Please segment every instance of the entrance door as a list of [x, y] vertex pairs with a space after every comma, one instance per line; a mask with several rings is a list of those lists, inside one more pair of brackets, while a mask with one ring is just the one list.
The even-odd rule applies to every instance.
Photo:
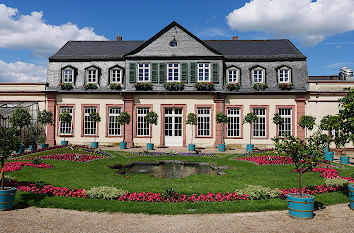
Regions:
[[165, 142], [165, 146], [183, 146], [183, 142], [182, 125], [183, 113], [182, 108], [165, 108], [164, 117], [164, 130]]

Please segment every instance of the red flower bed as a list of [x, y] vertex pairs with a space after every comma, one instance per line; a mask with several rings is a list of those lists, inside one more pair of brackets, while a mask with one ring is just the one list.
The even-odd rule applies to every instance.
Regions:
[[26, 166], [40, 168], [46, 168], [48, 169], [53, 167], [49, 164], [42, 163], [40, 164], [33, 164], [32, 162], [28, 161], [13, 161], [15, 162], [11, 162], [5, 163], [4, 170], [6, 172], [11, 172], [21, 170], [23, 166]]
[[[315, 185], [314, 189], [310, 189], [305, 187], [301, 189], [304, 194], [308, 194], [313, 195], [328, 192], [332, 192], [339, 191], [343, 189], [343, 187], [339, 186], [334, 187], [323, 185]], [[279, 189], [282, 193], [283, 197], [286, 197], [287, 194], [294, 193], [299, 193], [299, 189], [295, 188], [289, 188], [282, 190], [283, 189]]]
[[[349, 181], [350, 182], [354, 182], [354, 178], [350, 177], [345, 177], [337, 175], [340, 173], [335, 169], [334, 168], [320, 167], [316, 167], [318, 168], [314, 168], [310, 171], [315, 172], [319, 172], [322, 174], [319, 176], [326, 178], [334, 179], [337, 178], [341, 178]], [[296, 169], [292, 170], [295, 172], [296, 172]]]
[[247, 157], [240, 158], [237, 160], [243, 160], [253, 162], [258, 164], [259, 165], [280, 165], [289, 164], [293, 164], [291, 157], [277, 156], [251, 156]]
[[47, 155], [31, 158], [33, 159], [37, 158], [41, 159], [58, 160], [67, 161], [86, 162], [98, 159], [106, 158], [102, 156], [91, 155], [85, 154], [75, 154], [67, 153], [65, 154], [61, 154]]

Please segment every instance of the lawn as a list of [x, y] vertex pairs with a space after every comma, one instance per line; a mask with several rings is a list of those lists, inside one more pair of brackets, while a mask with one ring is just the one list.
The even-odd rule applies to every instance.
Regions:
[[[95, 186], [112, 186], [132, 192], [164, 192], [165, 188], [172, 188], [178, 192], [189, 195], [212, 192], [217, 193], [233, 192], [237, 189], [244, 188], [246, 184], [250, 184], [268, 186], [272, 188], [288, 188], [297, 187], [298, 175], [292, 171], [295, 165], [259, 166], [251, 162], [236, 160], [231, 160], [236, 155], [218, 156], [180, 156], [176, 155], [170, 156], [128, 156], [124, 153], [110, 151], [112, 157], [91, 161], [86, 163], [66, 161], [43, 160], [46, 164], [51, 164], [53, 168], [45, 169], [30, 167], [24, 167], [20, 170], [7, 174], [19, 181], [39, 182], [56, 186], [67, 187], [71, 189], [88, 189]], [[124, 212], [158, 214], [203, 213], [216, 213], [273, 210], [287, 209], [287, 201], [281, 199], [234, 201], [219, 202], [173, 203], [124, 202], [113, 200], [105, 200], [47, 196], [22, 192], [18, 192], [16, 196], [16, 207], [32, 206], [61, 208], [94, 211]], [[162, 160], [178, 160], [215, 163], [217, 165], [226, 165], [234, 168], [225, 170], [226, 175], [194, 175], [184, 178], [172, 179], [156, 178], [143, 174], [135, 174], [123, 175], [115, 174], [116, 170], [110, 169], [109, 166], [117, 164], [126, 164], [138, 161], [159, 161]], [[348, 197], [346, 193], [335, 192], [316, 195], [316, 200], [326, 205], [348, 202]], [[324, 180], [319, 173], [305, 173], [303, 177], [303, 185], [309, 185], [324, 184]], [[341, 176], [354, 176], [354, 167], [344, 167], [339, 170]], [[30, 156], [43, 156], [44, 151]], [[54, 153], [62, 153], [64, 149], [57, 149]], [[52, 153], [47, 151], [45, 155]]]

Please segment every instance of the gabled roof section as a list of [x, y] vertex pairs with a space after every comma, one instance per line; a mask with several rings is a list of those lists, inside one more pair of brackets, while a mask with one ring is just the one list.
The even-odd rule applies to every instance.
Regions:
[[125, 56], [127, 56], [135, 54], [139, 52], [148, 46], [174, 27], [178, 27], [179, 28], [191, 37], [208, 49], [208, 50], [217, 55], [224, 55], [218, 51], [214, 48], [208, 45], [208, 44], [201, 40], [193, 34], [179, 24], [175, 21], [174, 21], [168, 25], [159, 32], [152, 37], [141, 45], [135, 49], [126, 54]]

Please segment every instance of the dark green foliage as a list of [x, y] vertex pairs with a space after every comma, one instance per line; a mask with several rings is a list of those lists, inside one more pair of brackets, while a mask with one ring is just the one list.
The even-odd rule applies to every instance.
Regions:
[[23, 139], [23, 143], [25, 146], [36, 145], [39, 138], [43, 137], [44, 131], [43, 129], [36, 126], [30, 126], [32, 127], [25, 128], [24, 131]]
[[353, 137], [354, 131], [354, 89], [347, 88], [346, 90], [348, 91], [347, 95], [340, 99], [339, 100], [339, 115], [342, 121], [342, 127], [343, 133], [347, 135], [347, 138], [353, 142], [354, 144], [354, 135]]
[[70, 123], [72, 119], [72, 117], [68, 111], [63, 111], [59, 116], [60, 121], [64, 123]]
[[253, 112], [249, 112], [251, 113], [246, 114], [243, 120], [243, 121], [242, 125], [243, 124], [247, 123], [250, 124], [250, 145], [251, 143], [251, 139], [252, 131], [251, 133], [252, 129], [251, 124], [255, 122], [258, 118], [258, 116]]
[[216, 115], [216, 121], [217, 123], [226, 124], [228, 123], [229, 119], [224, 113], [220, 112], [219, 111]]
[[187, 116], [186, 124], [191, 125], [192, 135], [191, 140], [191, 144], [193, 144], [193, 137], [194, 139], [193, 131], [194, 125], [198, 124], [197, 123], [197, 118], [195, 114], [193, 113], [189, 113]]
[[97, 84], [93, 83], [88, 83], [83, 86], [85, 90], [96, 89], [98, 88]]
[[89, 120], [95, 122], [101, 122], [101, 118], [99, 114], [96, 112], [94, 111], [90, 113], [89, 116]]
[[307, 130], [312, 130], [315, 124], [315, 122], [316, 118], [312, 116], [308, 115], [304, 115], [300, 118], [299, 122], [299, 126], [303, 128], [304, 130], [305, 128], [305, 138], [307, 138]]
[[125, 140], [125, 125], [130, 123], [130, 115], [126, 112], [121, 112], [119, 116], [117, 118], [117, 122], [119, 125], [123, 125], [124, 126], [123, 129], [124, 127], [123, 132], [123, 143]]
[[31, 124], [31, 120], [32, 118], [27, 109], [21, 108], [16, 108], [16, 109], [11, 116], [9, 120], [13, 127], [18, 127], [22, 129], [22, 128], [30, 125]]
[[44, 110], [40, 112], [39, 113], [38, 118], [38, 122], [39, 122], [44, 125], [50, 124], [51, 126], [53, 123], [53, 113], [49, 111], [45, 110]]
[[273, 119], [272, 119], [274, 124], [278, 126], [282, 126], [284, 123], [284, 118], [282, 117], [277, 113], [275, 113]]
[[[151, 124], [157, 125], [158, 121], [158, 117], [157, 113], [156, 113], [152, 111], [150, 112], [148, 112], [145, 117], [146, 124], [148, 124], [153, 125]], [[150, 138], [150, 144], [151, 142], [151, 136]]]

